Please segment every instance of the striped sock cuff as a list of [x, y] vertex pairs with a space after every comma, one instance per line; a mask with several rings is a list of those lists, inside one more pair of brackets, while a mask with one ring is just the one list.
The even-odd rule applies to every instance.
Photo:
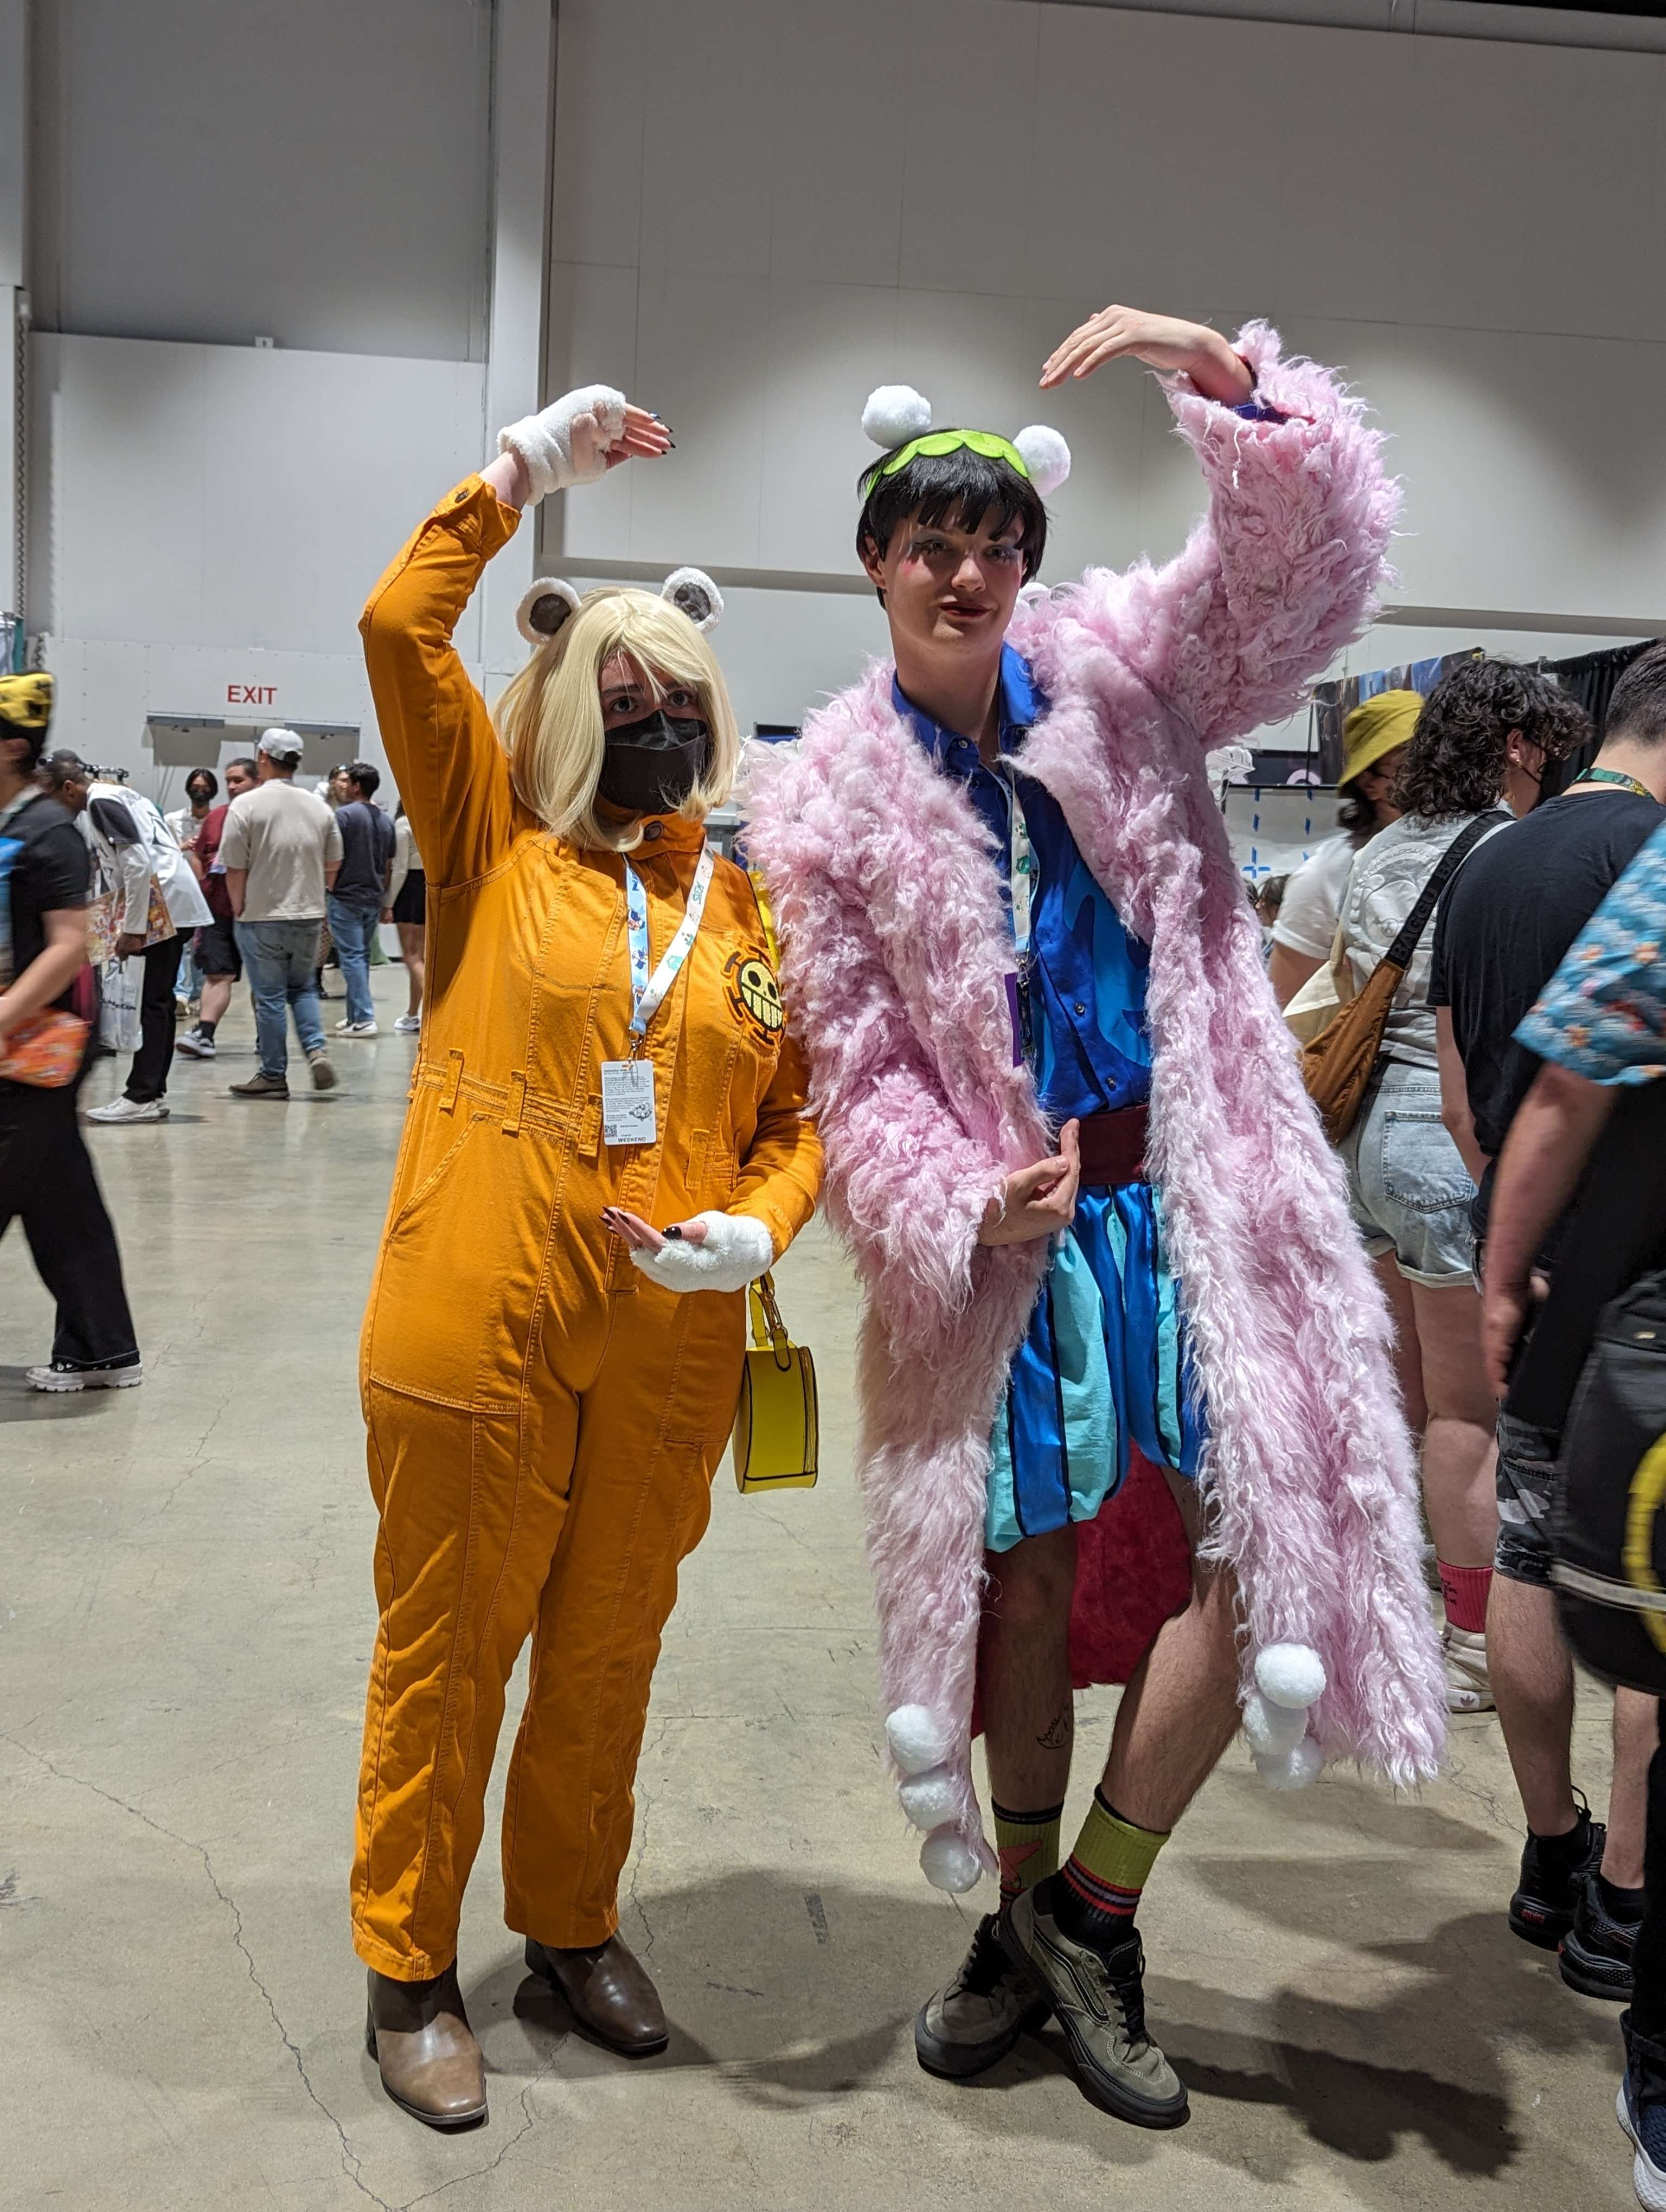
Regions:
[[[1169, 1832], [1142, 1829], [1117, 1814], [1100, 1790], [1096, 1789], [1093, 1802], [1065, 1873], [1085, 1898], [1085, 1883], [1096, 1883], [1108, 1892], [1137, 1900]], [[1132, 1910], [1114, 1905], [1102, 1909]]]

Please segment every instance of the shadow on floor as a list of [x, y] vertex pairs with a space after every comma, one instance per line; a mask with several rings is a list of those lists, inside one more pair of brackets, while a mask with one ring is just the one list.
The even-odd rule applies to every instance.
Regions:
[[85, 1419], [121, 1401], [128, 1393], [102, 1389], [67, 1392], [40, 1391], [31, 1387], [25, 1379], [27, 1370], [21, 1366], [0, 1366], [0, 1425], [57, 1419]]
[[[1353, 1850], [1341, 1855], [1191, 1863], [1188, 1872], [1243, 1906], [1245, 1941], [1265, 1958], [1268, 1921], [1303, 1938], [1288, 1984], [1259, 1998], [1164, 1973], [1160, 1955], [1147, 1970], [1151, 2025], [1195, 2097], [1187, 2148], [1261, 2180], [1289, 2179], [1311, 2145], [1347, 2159], [1359, 2203], [1402, 2208], [1407, 2178], [1395, 2150], [1416, 2141], [1450, 2177], [1479, 2180], [1501, 2174], [1520, 2154], [1505, 2052], [1567, 2057], [1617, 2051], [1613, 2012], [1573, 1997], [1555, 1978], [1554, 1964], [1509, 1935], [1501, 1913], [1443, 1917], [1425, 1852], [1444, 1830], [1450, 1847], [1477, 1832], [1429, 1808], [1397, 1808], [1379, 1791], [1341, 1780], [1327, 1784], [1305, 1821], [1347, 1831]], [[470, 1986], [471, 2012], [514, 2015], [520, 2059], [562, 2076], [714, 2065], [733, 2097], [757, 2106], [791, 2112], [873, 2087], [911, 2090], [974, 2130], [1072, 2145], [1113, 2167], [1141, 2166], [1159, 2154], [1163, 2138], [1116, 2124], [1061, 2088], [1068, 2062], [1056, 2028], [1030, 2039], [974, 2084], [948, 2085], [915, 2073], [910, 2029], [916, 2006], [953, 1969], [976, 1916], [922, 1887], [917, 1897], [832, 1887], [805, 1892], [768, 1875], [739, 1874], [653, 1897], [651, 1932], [627, 1917], [627, 1936], [659, 1978], [674, 2027], [671, 2049], [657, 2060], [628, 2063], [579, 2042], [562, 2001], [521, 1966], [518, 1947]], [[1247, 2107], [1283, 2111], [1296, 2127], [1247, 2124]], [[1361, 1859], [1361, 1829], [1397, 1848]], [[1314, 1940], [1338, 1947], [1335, 1965], [1313, 1956]]]

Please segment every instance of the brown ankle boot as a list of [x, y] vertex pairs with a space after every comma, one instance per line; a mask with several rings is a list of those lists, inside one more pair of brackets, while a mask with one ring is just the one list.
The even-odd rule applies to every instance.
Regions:
[[611, 2050], [632, 2057], [649, 2056], [666, 2049], [669, 2038], [668, 2024], [656, 1989], [645, 1970], [617, 1933], [599, 1946], [561, 1949], [544, 1946], [528, 1938], [525, 1955], [527, 1966], [558, 1988], [581, 2026]]
[[488, 2116], [483, 2053], [470, 2028], [453, 1964], [438, 1976], [415, 1982], [398, 1981], [370, 1969], [368, 1976], [366, 2046], [378, 2064], [382, 2084], [390, 2099], [412, 2117], [437, 2130], [458, 2130], [483, 2123]]

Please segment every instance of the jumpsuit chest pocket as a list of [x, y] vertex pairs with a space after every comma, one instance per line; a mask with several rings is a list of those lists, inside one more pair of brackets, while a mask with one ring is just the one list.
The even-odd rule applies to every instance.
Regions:
[[366, 1368], [371, 1380], [422, 1397], [482, 1411], [507, 1410], [518, 1393], [563, 1147], [530, 1136], [506, 1137], [502, 1111], [459, 1110], [456, 1126], [431, 1105], [426, 1114], [409, 1195], [390, 1221], [367, 1322]]

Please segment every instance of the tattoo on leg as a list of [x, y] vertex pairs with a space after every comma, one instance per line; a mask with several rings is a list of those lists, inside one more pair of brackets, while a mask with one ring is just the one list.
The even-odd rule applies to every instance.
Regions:
[[1045, 1730], [1036, 1740], [1039, 1747], [1050, 1752], [1063, 1751], [1070, 1747], [1073, 1725], [1073, 1714], [1072, 1706], [1067, 1701], [1055, 1716]]

